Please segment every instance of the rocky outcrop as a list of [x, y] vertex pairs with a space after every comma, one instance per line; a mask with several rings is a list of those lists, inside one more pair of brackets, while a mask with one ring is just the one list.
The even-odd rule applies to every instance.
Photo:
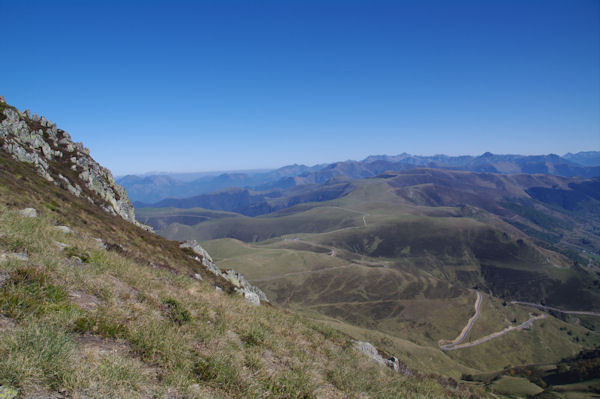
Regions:
[[373, 345], [368, 342], [359, 341], [355, 341], [354, 343], [357, 350], [363, 353], [373, 360], [380, 364], [388, 367], [397, 372], [407, 376], [411, 374], [411, 373], [407, 366], [400, 362], [399, 359], [394, 356], [387, 358], [382, 356], [377, 349]]
[[236, 291], [243, 295], [247, 302], [254, 305], [258, 305], [262, 302], [269, 302], [268, 298], [261, 289], [249, 283], [243, 275], [232, 269], [228, 269], [223, 272], [213, 261], [213, 260], [206, 250], [199, 245], [195, 240], [183, 242], [180, 246], [182, 248], [188, 248], [193, 251], [194, 255], [193, 257], [211, 272], [216, 275], [224, 278], [229, 281], [236, 287]]
[[78, 197], [82, 197], [99, 206], [106, 211], [144, 228], [149, 228], [136, 222], [133, 207], [124, 188], [116, 184], [110, 171], [97, 163], [90, 155], [89, 149], [78, 143], [73, 142], [69, 134], [45, 118], [27, 110], [22, 112], [6, 103], [0, 95], [0, 148], [11, 155], [15, 160], [31, 164], [41, 176], [48, 181], [53, 182]]

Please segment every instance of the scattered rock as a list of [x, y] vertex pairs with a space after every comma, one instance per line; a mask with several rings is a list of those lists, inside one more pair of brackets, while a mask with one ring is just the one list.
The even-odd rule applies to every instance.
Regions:
[[260, 299], [258, 295], [256, 293], [247, 291], [245, 292], [244, 293], [244, 297], [246, 301], [252, 305], [258, 306], [259, 304], [260, 306]]
[[62, 250], [64, 250], [68, 245], [58, 241], [54, 241], [52, 242]]
[[236, 291], [243, 295], [251, 304], [256, 304], [257, 299], [259, 305], [261, 301], [265, 302], [269, 302], [268, 298], [260, 288], [254, 286], [247, 281], [243, 275], [231, 269], [223, 271], [214, 263], [211, 257], [206, 250], [199, 245], [197, 241], [193, 240], [190, 240], [180, 244], [180, 248], [189, 248], [198, 256], [192, 257], [197, 261], [201, 263], [210, 272], [227, 280], [236, 287]]
[[10, 259], [20, 261], [28, 261], [29, 259], [28, 255], [25, 253], [10, 253], [4, 254], [0, 254], [0, 261], [4, 261]]
[[18, 253], [12, 254], [12, 258], [16, 260], [20, 260], [24, 262], [26, 262], [29, 260], [29, 256], [25, 253], [24, 252], [20, 252]]
[[33, 208], [26, 208], [19, 211], [19, 212], [22, 216], [32, 218], [36, 218], [38, 215], [37, 210]]
[[62, 225], [58, 225], [60, 226], [55, 226], [55, 229], [60, 232], [67, 234], [69, 234], [73, 233], [73, 231], [70, 227]]
[[103, 354], [114, 353], [118, 353], [129, 354], [130, 349], [125, 340], [119, 339], [104, 338], [99, 336], [86, 333], [86, 334], [76, 336], [75, 341], [82, 346], [83, 352], [92, 351]]
[[369, 342], [355, 341], [355, 347], [360, 351], [372, 359], [381, 364], [385, 365], [385, 359], [380, 355], [379, 354], [378, 350], [371, 344]]
[[203, 249], [196, 240], [188, 240], [181, 244], [180, 243], [180, 248], [188, 248], [192, 249], [195, 253], [203, 258], [202, 261], [207, 263], [211, 263], [214, 264], [213, 260], [206, 250]]
[[224, 292], [223, 291], [223, 289], [221, 287], [217, 286], [215, 286], [215, 290], [220, 293]]
[[354, 341], [355, 345], [358, 350], [377, 362], [390, 368], [397, 372], [401, 373], [405, 375], [410, 375], [411, 373], [407, 366], [400, 362], [399, 359], [393, 356], [387, 359], [382, 356], [379, 352], [373, 345], [368, 342]]
[[100, 238], [94, 238], [94, 239], [97, 243], [98, 248], [103, 249], [107, 249], [107, 247], [104, 243]]
[[76, 304], [81, 308], [85, 310], [91, 310], [89, 311], [95, 310], [100, 302], [98, 298], [94, 296], [81, 291], [73, 291], [68, 293], [75, 304]]
[[388, 359], [385, 360], [387, 366], [391, 368], [395, 371], [399, 371], [400, 370], [400, 366], [399, 359], [393, 356]]
[[193, 275], [194, 278], [200, 281], [204, 280], [203, 279], [201, 275], [196, 273], [196, 274]]

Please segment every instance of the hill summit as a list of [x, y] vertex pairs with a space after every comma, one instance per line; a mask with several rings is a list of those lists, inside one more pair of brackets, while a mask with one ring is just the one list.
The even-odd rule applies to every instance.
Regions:
[[97, 163], [90, 155], [90, 151], [80, 143], [74, 143], [69, 134], [44, 117], [26, 110], [22, 112], [7, 104], [4, 98], [0, 96], [0, 121], [2, 125], [0, 132], [0, 146], [16, 160], [32, 164], [43, 178], [67, 190], [75, 196], [84, 198], [92, 203], [113, 214], [118, 215], [130, 222], [136, 224], [134, 210], [125, 190], [120, 185], [116, 184], [111, 172]]

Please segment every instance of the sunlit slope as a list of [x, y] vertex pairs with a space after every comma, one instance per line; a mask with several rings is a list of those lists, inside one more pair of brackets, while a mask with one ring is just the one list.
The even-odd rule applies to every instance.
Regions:
[[[320, 324], [271, 306], [251, 306], [239, 295], [229, 295], [234, 289], [229, 283], [208, 272], [175, 242], [165, 240], [105, 211], [41, 178], [32, 166], [15, 161], [0, 150], [0, 364], [0, 385], [24, 397], [148, 398], [154, 397], [225, 398], [340, 397], [396, 397], [419, 398], [459, 397], [470, 395], [463, 386], [450, 385], [442, 379], [419, 376], [405, 377], [377, 364], [353, 349], [352, 339]], [[32, 219], [17, 212], [26, 207], [36, 208], [38, 216]], [[56, 225], [68, 225], [74, 232], [56, 229]]]
[[[312, 244], [311, 252], [335, 252], [335, 256], [354, 261], [361, 256], [386, 260], [386, 265], [397, 268], [419, 268], [438, 278], [466, 288], [478, 286], [504, 298], [531, 301], [543, 300], [554, 305], [592, 309], [600, 303], [597, 286], [591, 283], [598, 278], [593, 269], [584, 269], [560, 253], [560, 249], [531, 237], [513, 226], [521, 216], [508, 216], [510, 211], [498, 205], [507, 201], [527, 197], [526, 188], [532, 185], [566, 187], [564, 179], [548, 176], [498, 176], [460, 172], [437, 171], [405, 175], [395, 174], [354, 182], [352, 191], [346, 196], [330, 201], [302, 204], [267, 215], [252, 218], [235, 216], [211, 220], [193, 225], [171, 223], [158, 231], [169, 238], [207, 240], [226, 237], [252, 242], [301, 239]], [[532, 211], [528, 214], [539, 224], [562, 226], [575, 223], [563, 215], [542, 217]], [[140, 209], [140, 215], [153, 213], [159, 219], [160, 210]], [[575, 290], [579, 291], [577, 297], [570, 294]], [[524, 205], [517, 210], [524, 214]], [[473, 205], [461, 203], [464, 199]]]
[[[552, 317], [532, 322], [530, 329], [512, 331], [475, 346], [443, 353], [439, 348], [440, 341], [455, 339], [473, 314], [474, 288], [484, 293], [481, 315], [469, 333], [465, 342], [475, 341], [525, 322], [532, 317], [533, 309], [511, 304], [511, 300], [542, 301], [567, 309], [597, 309], [599, 302], [594, 268], [583, 268], [549, 246], [545, 246], [508, 222], [524, 219], [499, 205], [509, 197], [514, 202], [527, 197], [526, 184], [565, 187], [565, 183], [550, 177], [495, 177], [436, 171], [400, 177], [396, 174], [353, 182], [353, 191], [343, 197], [330, 201], [300, 204], [268, 215], [251, 218], [237, 216], [190, 225], [172, 224], [160, 232], [172, 238], [207, 240], [203, 244], [221, 266], [239, 270], [268, 293], [274, 302], [327, 322], [352, 334], [374, 341], [392, 353], [401, 353], [416, 364], [427, 358], [433, 369], [456, 374], [471, 369], [488, 371], [525, 363], [552, 362], [595, 344], [598, 337], [571, 318], [565, 321]], [[518, 208], [521, 213], [548, 227], [573, 222], [572, 215], [553, 214], [544, 219], [538, 214]]]
[[[431, 347], [437, 348], [439, 340], [455, 338], [473, 312], [474, 292], [441, 280], [418, 268], [383, 267], [390, 260], [378, 259], [382, 265], [376, 265], [376, 260], [364, 256], [352, 262], [332, 256], [329, 252], [313, 253], [307, 243], [303, 249], [296, 248], [305, 241], [289, 239], [276, 242], [251, 244], [229, 239], [223, 239], [203, 243], [217, 258], [218, 263], [244, 271], [249, 278], [264, 289], [273, 300], [318, 319], [324, 319], [349, 331], [379, 332], [381, 336], [415, 343], [411, 348]], [[470, 353], [485, 353], [491, 356], [484, 358], [465, 356], [460, 350], [439, 356], [449, 356], [463, 364], [490, 370], [510, 364], [521, 364], [525, 362], [550, 361], [571, 355], [579, 348], [591, 345], [598, 339], [584, 328], [553, 319], [547, 319], [533, 337], [527, 332], [516, 332], [475, 348], [464, 350]], [[514, 305], [484, 294], [482, 314], [469, 336], [474, 339], [490, 334], [527, 319], [531, 309]], [[390, 345], [387, 350], [398, 351], [407, 345]], [[533, 345], [535, 340], [539, 340], [539, 344]]]

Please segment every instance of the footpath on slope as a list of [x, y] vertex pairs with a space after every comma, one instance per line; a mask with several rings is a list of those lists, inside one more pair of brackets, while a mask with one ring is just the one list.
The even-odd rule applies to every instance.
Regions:
[[587, 311], [572, 311], [564, 310], [553, 307], [527, 302], [515, 301], [511, 301], [512, 304], [517, 304], [536, 308], [542, 310], [547, 310], [554, 311], [567, 314], [582, 315], [600, 317], [600, 313]]
[[482, 296], [480, 292], [476, 290], [476, 299], [474, 307], [475, 309], [475, 314], [470, 318], [465, 326], [459, 335], [453, 340], [446, 344], [442, 344], [448, 341], [440, 340], [440, 348], [443, 350], [449, 350], [454, 347], [460, 344], [464, 341], [471, 330], [475, 322], [480, 316], [480, 308], [482, 300]]

